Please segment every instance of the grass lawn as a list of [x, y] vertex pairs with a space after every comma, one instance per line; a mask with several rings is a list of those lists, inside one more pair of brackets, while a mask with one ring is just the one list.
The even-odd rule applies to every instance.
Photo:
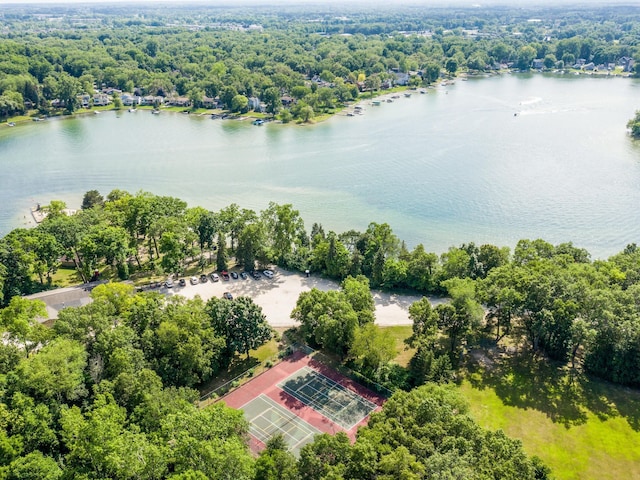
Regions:
[[394, 361], [401, 366], [407, 367], [416, 350], [409, 347], [404, 343], [405, 339], [412, 335], [412, 326], [390, 326], [388, 327], [382, 327], [382, 330], [389, 333], [396, 341], [396, 349], [398, 353]]
[[524, 357], [504, 359], [471, 372], [460, 386], [460, 390], [470, 403], [472, 416], [483, 426], [492, 429], [502, 429], [508, 436], [521, 440], [528, 454], [538, 456], [550, 466], [556, 479], [640, 479], [640, 392], [586, 377], [579, 373], [572, 376], [569, 369], [540, 360], [530, 360]]

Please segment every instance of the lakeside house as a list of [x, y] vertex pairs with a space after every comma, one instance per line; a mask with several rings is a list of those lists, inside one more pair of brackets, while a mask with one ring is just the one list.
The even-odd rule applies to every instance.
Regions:
[[190, 98], [182, 96], [177, 96], [179, 97], [172, 97], [166, 100], [165, 104], [170, 106], [189, 107], [191, 104]]
[[121, 101], [124, 106], [135, 106], [140, 105], [141, 101], [141, 97], [130, 93], [122, 93], [120, 99], [121, 97]]
[[141, 97], [141, 100], [140, 105], [147, 106], [151, 106], [160, 105], [164, 104], [164, 97], [160, 96], [147, 95], [143, 97]]
[[93, 105], [96, 106], [105, 106], [110, 105], [111, 101], [110, 97], [106, 94], [100, 93], [96, 93], [93, 98]]
[[89, 94], [82, 94], [77, 96], [78, 103], [84, 108], [89, 108], [90, 106], [91, 98]]

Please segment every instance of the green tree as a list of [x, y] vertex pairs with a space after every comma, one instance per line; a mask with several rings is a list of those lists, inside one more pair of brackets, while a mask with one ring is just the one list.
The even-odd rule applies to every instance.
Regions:
[[640, 138], [640, 110], [638, 110], [633, 118], [627, 123], [627, 127], [630, 131], [631, 135], [635, 138]]
[[329, 350], [344, 356], [352, 344], [358, 324], [358, 318], [357, 314], [342, 292], [334, 291], [324, 292], [314, 288], [310, 291], [301, 293], [291, 314], [291, 318], [299, 322], [301, 332], [306, 339]]
[[362, 327], [367, 324], [375, 322], [375, 303], [370, 290], [369, 281], [363, 274], [356, 277], [348, 277], [342, 282], [340, 287], [346, 299], [351, 305], [358, 316], [359, 326]]
[[71, 403], [87, 396], [87, 390], [84, 381], [84, 370], [87, 364], [87, 354], [82, 345], [72, 340], [64, 339], [56, 339], [41, 349], [36, 355], [22, 360], [16, 369], [19, 390], [42, 402], [52, 405], [59, 405], [63, 403]]
[[3, 330], [7, 333], [10, 340], [19, 343], [22, 347], [26, 357], [30, 357], [30, 353], [49, 338], [49, 331], [41, 322], [48, 317], [45, 303], [39, 300], [29, 300], [15, 295], [4, 309], [0, 310], [0, 319], [2, 323]]
[[7, 467], [6, 480], [57, 480], [62, 478], [63, 471], [54, 459], [44, 455], [38, 451], [34, 451], [22, 457], [17, 458]]
[[256, 471], [254, 480], [296, 480], [299, 478], [297, 468], [296, 459], [289, 451], [282, 434], [276, 434], [267, 441], [265, 449], [260, 453], [255, 466]]
[[374, 373], [378, 371], [392, 360], [398, 354], [395, 345], [395, 340], [388, 330], [384, 330], [372, 323], [368, 323], [356, 330], [353, 342], [350, 349], [349, 354], [363, 371], [369, 373]]
[[206, 310], [210, 317], [215, 330], [225, 337], [227, 351], [232, 354], [236, 352], [246, 354], [248, 359], [250, 350], [255, 349], [270, 339], [272, 335], [272, 330], [268, 324], [261, 308], [249, 297], [241, 296], [231, 302], [213, 297], [207, 303]]
[[96, 190], [90, 190], [85, 193], [83, 199], [81, 207], [84, 210], [104, 205], [104, 199], [102, 195]]

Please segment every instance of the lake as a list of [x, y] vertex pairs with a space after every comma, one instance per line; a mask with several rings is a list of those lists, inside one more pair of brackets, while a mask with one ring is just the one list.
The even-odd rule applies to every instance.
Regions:
[[640, 81], [626, 78], [601, 78], [534, 74], [472, 79], [395, 99], [375, 107], [364, 100], [364, 115], [340, 115], [312, 126], [268, 124], [256, 127], [249, 121], [212, 120], [208, 117], [165, 112], [153, 116], [150, 111], [120, 111], [0, 128], [0, 235], [32, 221], [28, 210], [38, 202], [46, 205], [52, 199], [65, 200], [70, 208], [78, 207], [85, 191], [96, 189], [105, 195], [114, 188], [180, 197], [192, 205], [217, 210], [232, 202], [260, 212], [270, 201], [293, 204], [301, 213], [309, 231], [314, 221], [338, 232], [350, 229], [365, 230], [369, 222], [389, 223], [397, 235], [411, 247], [422, 242], [428, 250], [441, 253], [450, 246], [472, 241], [514, 247], [519, 238], [542, 238], [553, 243], [572, 241], [601, 259], [615, 253], [631, 242], [640, 242], [640, 144], [629, 137], [625, 125], [640, 106]]

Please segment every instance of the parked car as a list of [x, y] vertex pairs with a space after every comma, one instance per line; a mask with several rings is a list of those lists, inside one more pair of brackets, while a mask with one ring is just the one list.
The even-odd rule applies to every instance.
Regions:
[[200, 282], [202, 283], [206, 283], [208, 281], [208, 277], [204, 274], [203, 273], [200, 277]]
[[231, 293], [229, 292], [224, 292], [222, 297], [228, 300], [233, 300], [233, 297]]
[[214, 272], [213, 271], [210, 275], [212, 282], [218, 282], [220, 278], [218, 274]]
[[199, 283], [199, 281], [197, 277], [193, 276], [190, 279], [190, 283], [193, 285], [195, 285]]
[[267, 278], [272, 279], [274, 276], [274, 272], [270, 270], [264, 270], [263, 273]]
[[223, 271], [222, 270], [221, 275], [223, 279], [223, 280], [228, 281], [230, 278], [229, 273], [227, 271]]
[[182, 287], [186, 286], [186, 280], [184, 278], [180, 278], [179, 281], [179, 285]]
[[242, 272], [241, 271], [240, 276], [243, 280], [246, 280], [248, 278], [248, 274], [246, 272]]
[[231, 272], [230, 274], [233, 279], [238, 279], [238, 273], [236, 272]]
[[261, 277], [260, 272], [254, 270], [251, 274], [252, 276], [255, 280], [259, 280]]
[[174, 283], [172, 279], [170, 278], [169, 278], [165, 281], [164, 286], [167, 288], [172, 288], [174, 287]]

